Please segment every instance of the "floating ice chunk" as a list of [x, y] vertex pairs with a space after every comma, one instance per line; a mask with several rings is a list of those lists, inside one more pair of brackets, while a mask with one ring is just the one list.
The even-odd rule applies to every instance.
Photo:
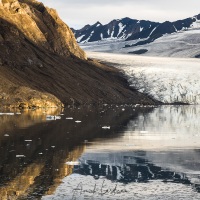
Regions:
[[56, 120], [61, 119], [61, 116], [55, 116], [47, 115], [46, 118], [46, 120]]
[[103, 126], [102, 129], [110, 129], [110, 126]]
[[60, 114], [62, 116], [65, 114]]
[[122, 110], [123, 111], [125, 111], [124, 107]]
[[9, 135], [8, 134], [4, 134], [5, 137], [9, 137]]
[[48, 115], [46, 116], [46, 120], [54, 120], [54, 116]]
[[26, 142], [32, 142], [32, 140], [23, 140]]
[[42, 153], [42, 152], [38, 154], [40, 155], [44, 154]]
[[27, 156], [24, 155], [16, 155], [16, 158], [23, 158]]
[[0, 113], [0, 115], [14, 115], [14, 113]]
[[55, 148], [55, 146], [51, 146], [51, 148]]
[[68, 165], [80, 165], [80, 162], [76, 161], [69, 161], [65, 163]]
[[65, 119], [69, 120], [73, 120], [73, 118], [71, 117], [69, 117]]
[[75, 121], [77, 123], [81, 123], [81, 121], [77, 121], [79, 120]]

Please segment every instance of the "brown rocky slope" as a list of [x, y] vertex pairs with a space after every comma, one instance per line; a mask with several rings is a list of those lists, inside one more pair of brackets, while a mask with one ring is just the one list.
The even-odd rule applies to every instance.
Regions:
[[154, 104], [154, 101], [130, 88], [125, 80], [117, 69], [103, 65], [92, 60], [88, 60], [83, 50], [77, 44], [73, 34], [69, 27], [59, 18], [55, 10], [47, 8], [43, 4], [33, 0], [0, 0], [0, 106], [31, 107], [51, 107], [77, 103], [78, 104], [103, 103], [135, 103]]

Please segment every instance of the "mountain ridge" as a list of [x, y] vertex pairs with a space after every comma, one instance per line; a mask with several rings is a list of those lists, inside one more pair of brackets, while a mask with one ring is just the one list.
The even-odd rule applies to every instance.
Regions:
[[[92, 25], [86, 25], [81, 29], [77, 30], [73, 29], [76, 38], [78, 43], [86, 43], [100, 41], [105, 40], [118, 39], [123, 39], [127, 41], [139, 39], [144, 39], [144, 44], [153, 42], [156, 39], [161, 37], [166, 34], [169, 34], [190, 29], [193, 29], [200, 26], [200, 14], [193, 17], [182, 19], [184, 20], [178, 20], [173, 22], [167, 21], [162, 23], [145, 20], [141, 20], [133, 19], [126, 17], [121, 19], [113, 20], [107, 24], [103, 25], [99, 22]], [[136, 45], [142, 45], [140, 43]]]

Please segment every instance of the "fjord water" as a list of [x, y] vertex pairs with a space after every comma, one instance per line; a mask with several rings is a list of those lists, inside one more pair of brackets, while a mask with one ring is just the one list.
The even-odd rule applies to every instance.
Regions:
[[[64, 110], [1, 111], [0, 116], [0, 199], [40, 199], [49, 200], [54, 199], [58, 200], [83, 199], [200, 199], [200, 106], [177, 106], [143, 107], [132, 105], [105, 105], [97, 107], [92, 106], [75, 108], [68, 108]], [[51, 117], [49, 115], [58, 117]]]

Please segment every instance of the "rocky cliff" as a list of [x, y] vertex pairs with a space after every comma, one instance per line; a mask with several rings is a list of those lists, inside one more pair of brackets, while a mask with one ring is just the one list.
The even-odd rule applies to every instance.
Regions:
[[70, 29], [58, 16], [55, 10], [46, 7], [41, 3], [34, 0], [1, 0], [0, 3], [0, 105], [6, 106], [25, 107], [54, 107], [66, 104], [79, 103], [77, 104], [99, 103], [153, 103], [153, 101], [139, 93], [129, 88], [125, 79], [121, 77], [120, 72], [115, 69], [87, 59], [86, 55], [82, 49], [77, 45], [74, 35]]
[[25, 37], [26, 37], [34, 43], [39, 46], [47, 49], [52, 52], [57, 53], [60, 55], [68, 56], [72, 54], [80, 58], [86, 58], [85, 52], [81, 50], [75, 41], [74, 35], [71, 30], [59, 17], [56, 11], [52, 9], [45, 7], [42, 3], [32, 0], [1, 0], [0, 17], [10, 23], [16, 26], [17, 29], [23, 33]]

